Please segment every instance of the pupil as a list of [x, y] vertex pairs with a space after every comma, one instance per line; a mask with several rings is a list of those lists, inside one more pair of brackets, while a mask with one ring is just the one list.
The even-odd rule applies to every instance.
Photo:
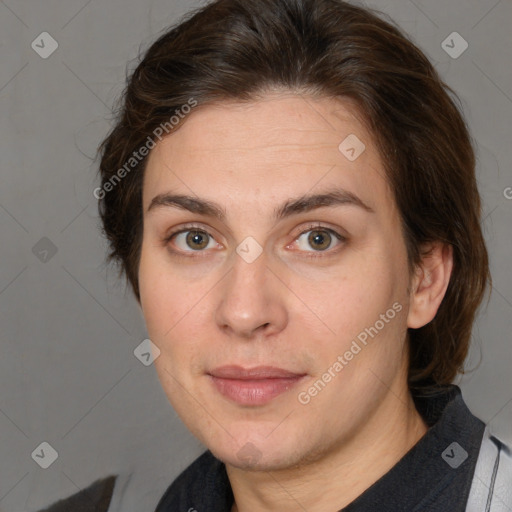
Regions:
[[[313, 231], [310, 236], [310, 241], [313, 245], [317, 245], [320, 244], [320, 248], [325, 248], [329, 246], [329, 241], [326, 242], [324, 241], [329, 239], [326, 237], [324, 232], [320, 231]], [[322, 245], [322, 241], [323, 239], [324, 243]]]
[[[187, 237], [187, 243], [188, 241], [190, 247], [190, 245], [196, 245], [195, 249], [199, 248], [203, 248], [207, 246], [206, 238], [202, 232], [194, 231], [190, 231], [188, 236]], [[201, 243], [201, 239], [203, 239], [203, 243]], [[197, 247], [198, 244], [201, 247]]]

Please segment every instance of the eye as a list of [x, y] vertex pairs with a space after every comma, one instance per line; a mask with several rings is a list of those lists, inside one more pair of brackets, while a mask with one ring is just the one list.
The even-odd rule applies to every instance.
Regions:
[[176, 253], [183, 252], [204, 252], [204, 249], [210, 249], [216, 246], [214, 238], [208, 233], [205, 230], [197, 228], [193, 226], [188, 226], [189, 229], [183, 229], [172, 233], [166, 237], [165, 242], [168, 244], [172, 243], [180, 250], [176, 251], [170, 247], [171, 251]]
[[[328, 252], [336, 242], [342, 242], [347, 239], [332, 229], [319, 225], [311, 225], [308, 230], [302, 232], [296, 240], [299, 249], [308, 252]], [[313, 248], [313, 250], [308, 250], [308, 247]], [[312, 255], [310, 256], [314, 257], [317, 255]]]

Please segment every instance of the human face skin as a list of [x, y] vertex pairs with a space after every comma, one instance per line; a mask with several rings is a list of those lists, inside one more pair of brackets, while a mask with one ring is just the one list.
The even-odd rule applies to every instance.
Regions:
[[[237, 501], [273, 511], [271, 500], [258, 494], [253, 486], [268, 485], [280, 489], [265, 471], [275, 471], [282, 486], [290, 482], [290, 511], [297, 507], [295, 499], [312, 512], [328, 504], [344, 506], [383, 474], [422, 436], [426, 429], [407, 392], [407, 314], [410, 296], [406, 249], [393, 196], [385, 180], [384, 167], [372, 138], [354, 114], [354, 106], [346, 100], [320, 99], [289, 93], [274, 93], [249, 103], [224, 102], [195, 109], [178, 130], [158, 143], [148, 157], [143, 186], [144, 227], [139, 270], [140, 300], [149, 335], [161, 352], [154, 364], [168, 399], [189, 430], [225, 463]], [[249, 368], [271, 365], [303, 376], [286, 382], [275, 397], [262, 396], [264, 385], [245, 382], [246, 394], [234, 385], [238, 401], [219, 392], [219, 386], [230, 382], [213, 378], [210, 373], [225, 364]], [[287, 201], [337, 188], [345, 190], [368, 207], [349, 202], [298, 212], [276, 220], [273, 212]], [[165, 194], [186, 195], [216, 203], [225, 213], [225, 219], [177, 207], [162, 198]], [[365, 144], [365, 150], [352, 162], [337, 147], [351, 133]], [[373, 333], [350, 360], [344, 356], [359, 334], [373, 327]], [[316, 394], [307, 391], [330, 369], [331, 379]], [[308, 485], [299, 487], [291, 484], [309, 471]], [[247, 261], [236, 248], [247, 249], [255, 261]], [[166, 241], [171, 232], [188, 231]], [[254, 245], [241, 244], [248, 236]], [[342, 370], [334, 364], [343, 357]], [[194, 238], [190, 230], [202, 232]]]

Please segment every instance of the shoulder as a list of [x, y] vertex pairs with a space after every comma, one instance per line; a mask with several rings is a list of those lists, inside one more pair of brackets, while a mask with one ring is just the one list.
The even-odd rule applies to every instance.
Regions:
[[[165, 512], [179, 510], [186, 511], [190, 509], [215, 511], [224, 510], [232, 504], [232, 494], [224, 464], [207, 450], [182, 471], [167, 489], [165, 493], [160, 500], [155, 512]], [[111, 475], [94, 481], [88, 487], [37, 512], [116, 512], [121, 509], [122, 495], [132, 473]]]
[[70, 496], [55, 503], [39, 512], [107, 512], [111, 501], [117, 475], [110, 475], [110, 476], [96, 480], [88, 487]]
[[233, 497], [224, 463], [215, 457], [208, 449], [182, 471], [167, 489], [154, 512], [165, 512], [177, 510], [182, 510], [186, 511], [191, 509], [215, 511], [224, 510], [232, 503]]

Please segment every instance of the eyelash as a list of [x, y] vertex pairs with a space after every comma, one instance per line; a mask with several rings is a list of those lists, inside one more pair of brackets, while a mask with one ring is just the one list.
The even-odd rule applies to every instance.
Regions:
[[[294, 237], [293, 243], [294, 242], [303, 235], [313, 230], [324, 231], [334, 236], [334, 238], [341, 242], [345, 242], [347, 239], [339, 233], [331, 228], [329, 228], [320, 224], [309, 224], [305, 230], [301, 231], [298, 235]], [[165, 245], [169, 244], [173, 237], [182, 233], [195, 230], [205, 234], [214, 240], [216, 239], [205, 230], [205, 229], [198, 225], [194, 224], [188, 224], [183, 226], [178, 230], [174, 231], [165, 237], [163, 241]], [[323, 251], [306, 251], [308, 254], [304, 257], [309, 258], [313, 258], [326, 257], [325, 254], [330, 255], [337, 252], [336, 250], [327, 249]], [[184, 251], [177, 251], [173, 249], [169, 249], [173, 254], [178, 257], [190, 258], [205, 257], [201, 255], [187, 255], [182, 252]], [[198, 251], [185, 251], [188, 252], [204, 253], [208, 251], [200, 250]]]

